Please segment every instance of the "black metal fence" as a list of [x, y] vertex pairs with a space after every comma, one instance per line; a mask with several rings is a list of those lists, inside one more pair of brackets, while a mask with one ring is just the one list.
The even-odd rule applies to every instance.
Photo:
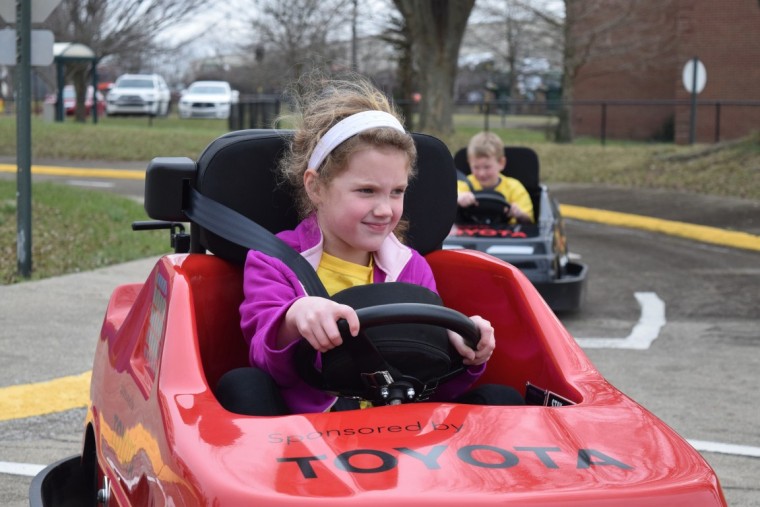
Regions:
[[609, 139], [653, 140], [666, 141], [682, 140], [690, 133], [695, 134], [699, 142], [718, 142], [725, 139], [741, 137], [760, 129], [760, 100], [696, 100], [666, 100], [607, 100], [547, 101], [539, 102], [506, 100], [486, 102], [457, 102], [458, 113], [468, 112], [482, 117], [482, 127], [487, 130], [500, 122], [502, 127], [508, 122], [504, 120], [530, 116], [546, 117], [545, 127], [555, 122], [562, 107], [569, 106], [573, 112], [573, 122], [576, 132], [587, 137], [597, 137], [603, 145]]
[[[486, 130], [498, 127], [521, 127], [552, 130], [563, 107], [572, 107], [574, 130], [579, 136], [598, 138], [603, 145], [610, 139], [660, 141], [666, 142], [694, 140], [695, 135], [698, 142], [713, 142], [740, 137], [760, 129], [760, 100], [697, 100], [692, 111], [692, 102], [688, 100], [618, 100], [534, 101], [501, 100], [477, 102], [455, 102], [455, 111], [459, 117], [463, 117]], [[281, 102], [278, 96], [244, 96], [232, 109], [229, 121], [229, 130], [273, 128], [281, 110]], [[411, 101], [396, 101], [414, 116], [420, 105]]]
[[257, 96], [253, 97], [242, 97], [231, 109], [229, 120], [229, 130], [254, 129], [266, 129], [275, 127], [275, 122], [280, 113], [281, 106], [281, 102], [279, 98], [275, 96]]

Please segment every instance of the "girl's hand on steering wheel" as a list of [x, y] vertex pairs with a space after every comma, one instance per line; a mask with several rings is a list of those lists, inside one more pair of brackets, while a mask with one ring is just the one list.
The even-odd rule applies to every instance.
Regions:
[[290, 338], [300, 336], [307, 340], [314, 349], [322, 353], [332, 349], [342, 344], [342, 339], [336, 322], [342, 318], [348, 322], [352, 336], [356, 336], [360, 329], [359, 319], [354, 309], [349, 306], [337, 303], [326, 298], [306, 296], [296, 300], [287, 311], [284, 324], [281, 328], [280, 338], [289, 339], [283, 336], [283, 329], [288, 329]]
[[495, 343], [494, 330], [489, 321], [484, 319], [479, 316], [471, 316], [470, 318], [480, 331], [480, 340], [475, 350], [469, 347], [460, 335], [452, 331], [448, 331], [450, 341], [459, 354], [464, 358], [463, 364], [470, 366], [482, 364], [489, 360], [495, 348]]

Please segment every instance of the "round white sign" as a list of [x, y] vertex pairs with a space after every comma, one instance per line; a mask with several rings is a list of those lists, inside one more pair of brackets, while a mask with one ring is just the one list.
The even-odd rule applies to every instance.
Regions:
[[[684, 66], [682, 76], [684, 86], [687, 92], [700, 94], [702, 92], [706, 84], [706, 70], [704, 64], [699, 60], [695, 58], [688, 61]], [[695, 61], [696, 63], [696, 77], [695, 74]]]

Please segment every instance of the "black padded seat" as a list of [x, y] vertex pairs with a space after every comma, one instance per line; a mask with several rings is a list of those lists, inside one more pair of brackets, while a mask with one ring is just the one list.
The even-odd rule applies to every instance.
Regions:
[[[273, 233], [294, 228], [299, 221], [289, 185], [280, 182], [276, 166], [293, 132], [281, 130], [244, 130], [229, 133], [213, 141], [198, 158], [195, 185], [200, 193], [219, 202], [253, 220]], [[451, 155], [447, 147], [438, 139], [427, 135], [414, 133], [413, 137], [418, 150], [417, 177], [412, 180], [405, 197], [404, 215], [410, 223], [406, 243], [423, 254], [440, 248], [452, 225], [456, 212], [456, 173]], [[198, 237], [200, 246], [221, 257], [236, 263], [243, 263], [248, 249], [230, 242], [199, 226]]]

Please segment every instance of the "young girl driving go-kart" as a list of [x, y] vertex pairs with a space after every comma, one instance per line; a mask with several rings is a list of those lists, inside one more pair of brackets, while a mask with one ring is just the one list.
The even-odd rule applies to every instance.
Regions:
[[[405, 131], [388, 99], [368, 82], [355, 77], [349, 80], [319, 81], [318, 89], [311, 88], [304, 94], [300, 123], [279, 166], [282, 174], [296, 190], [301, 221], [295, 229], [276, 235], [310, 262], [330, 296], [350, 287], [396, 281], [418, 285], [435, 292], [436, 287], [431, 268], [420, 254], [402, 243], [404, 195], [415, 170], [416, 148], [412, 136]], [[295, 357], [298, 344], [305, 341], [320, 355], [344, 343], [336, 322], [344, 318], [353, 338], [361, 328], [354, 308], [331, 299], [307, 295], [293, 271], [280, 260], [253, 249], [247, 255], [244, 271], [244, 299], [240, 307], [242, 332], [249, 345], [250, 368], [235, 369], [221, 378], [215, 393], [227, 410], [250, 415], [276, 415], [350, 409], [366, 406], [355, 399], [338, 398], [305, 382], [299, 373]], [[470, 318], [481, 334], [475, 349], [470, 348], [459, 334], [448, 330], [449, 342], [463, 358], [464, 371], [441, 385], [432, 399], [496, 405], [522, 403], [522, 397], [508, 386], [486, 385], [467, 391], [481, 374], [495, 347], [494, 331], [489, 322], [475, 315]]]

